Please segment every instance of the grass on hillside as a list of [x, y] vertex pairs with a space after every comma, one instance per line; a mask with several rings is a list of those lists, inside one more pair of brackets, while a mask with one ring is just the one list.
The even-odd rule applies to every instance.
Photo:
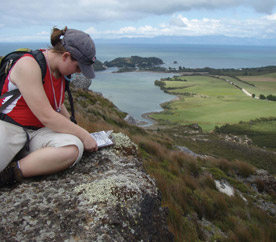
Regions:
[[[169, 135], [173, 139], [175, 144], [187, 147], [195, 153], [219, 158], [224, 158], [230, 161], [240, 160], [253, 165], [260, 169], [268, 170], [270, 173], [276, 175], [276, 156], [274, 152], [276, 151], [275, 134], [275, 119], [270, 120], [263, 119], [247, 122], [243, 122], [237, 125], [225, 125], [220, 128], [216, 127], [216, 132], [206, 134], [202, 133], [192, 134], [195, 130], [183, 125], [172, 127], [164, 127], [157, 132]], [[225, 139], [230, 133], [232, 137], [237, 136], [243, 140], [250, 138], [254, 143], [250, 145], [244, 143], [234, 142], [230, 142]], [[258, 130], [259, 125], [262, 129]]]
[[[209, 237], [207, 241], [274, 241], [275, 231], [275, 221], [261, 210], [254, 206], [254, 202], [249, 195], [254, 193], [252, 188], [243, 184], [235, 179], [235, 174], [239, 174], [246, 177], [254, 173], [254, 167], [243, 162], [237, 161], [229, 161], [225, 159], [217, 159], [211, 158], [206, 160], [196, 159], [181, 152], [167, 148], [167, 145], [162, 143], [162, 139], [153, 141], [148, 134], [147, 136], [135, 136], [134, 140], [139, 146], [144, 159], [145, 166], [147, 170], [156, 180], [162, 195], [163, 206], [169, 207], [169, 224], [170, 230], [175, 234], [175, 241], [206, 241], [207, 237], [201, 224], [200, 223], [201, 219], [206, 219], [218, 227], [221, 232], [216, 232]], [[214, 182], [215, 178], [217, 180], [226, 180], [244, 195], [249, 202], [245, 202], [242, 197], [237, 194], [231, 198], [217, 191]]]
[[[180, 96], [178, 100], [164, 104], [163, 103], [164, 112], [151, 114], [150, 117], [162, 123], [176, 123], [184, 125], [193, 123], [197, 123], [202, 127], [204, 131], [209, 131], [213, 130], [215, 126], [221, 126], [227, 124], [234, 124], [240, 121], [250, 121], [250, 120], [262, 117], [276, 117], [276, 102], [254, 99], [246, 95], [239, 89], [227, 82], [217, 78], [202, 76], [183, 76], [182, 79], [187, 81], [165, 81], [165, 91], [172, 94]], [[272, 93], [276, 93], [276, 85], [275, 88], [271, 90]]]

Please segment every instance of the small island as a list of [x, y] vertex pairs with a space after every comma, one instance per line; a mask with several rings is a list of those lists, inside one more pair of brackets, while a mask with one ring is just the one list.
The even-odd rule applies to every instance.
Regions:
[[[129, 57], [120, 57], [116, 58], [111, 61], [107, 61], [103, 62], [96, 60], [94, 67], [95, 71], [101, 71], [111, 67], [117, 67], [118, 69], [116, 73], [124, 72], [145, 71], [161, 72], [165, 73], [169, 73], [202, 74], [217, 75], [238, 76], [245, 76], [262, 75], [276, 72], [276, 66], [270, 66], [251, 68], [241, 68], [237, 69], [233, 68], [223, 69], [219, 69], [207, 67], [201, 68], [189, 68], [182, 66], [177, 67], [179, 68], [169, 67], [167, 68], [162, 66], [164, 63], [162, 59], [155, 57], [146, 57], [133, 56]], [[174, 60], [174, 64], [178, 63]]]
[[107, 69], [103, 64], [101, 61], [97, 60], [96, 61], [93, 66], [94, 66], [94, 70], [97, 71], [102, 71]]
[[146, 57], [132, 56], [130, 57], [120, 57], [115, 59], [111, 61], [105, 61], [103, 65], [107, 67], [117, 67], [120, 69], [116, 72], [130, 72], [139, 70], [140, 71], [155, 71], [159, 70], [160, 71], [164, 71], [167, 69], [165, 68], [158, 67], [163, 64], [164, 64], [163, 60], [159, 58], [155, 57]]

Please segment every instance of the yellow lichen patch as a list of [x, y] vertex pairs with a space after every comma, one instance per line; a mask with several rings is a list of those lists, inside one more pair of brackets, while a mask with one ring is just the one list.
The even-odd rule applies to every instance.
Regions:
[[139, 187], [136, 183], [131, 181], [130, 177], [123, 175], [115, 175], [115, 174], [100, 180], [96, 180], [90, 183], [86, 184], [82, 184], [75, 188], [75, 192], [79, 194], [81, 193], [81, 197], [82, 197], [91, 204], [98, 203], [102, 203], [113, 204], [119, 202], [125, 202], [130, 199], [131, 199], [135, 196], [140, 196], [141, 192]]
[[136, 144], [131, 141], [129, 137], [121, 133], [113, 133], [112, 135], [115, 145], [116, 148], [127, 147], [135, 147], [136, 149], [138, 148]]

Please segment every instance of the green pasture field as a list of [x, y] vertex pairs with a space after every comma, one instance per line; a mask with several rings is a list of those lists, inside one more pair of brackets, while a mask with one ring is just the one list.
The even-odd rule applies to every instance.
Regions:
[[[149, 115], [154, 119], [164, 123], [176, 123], [185, 125], [194, 123], [198, 123], [202, 128], [206, 132], [213, 130], [215, 126], [221, 126], [227, 124], [233, 124], [238, 123], [241, 121], [248, 121], [263, 117], [276, 117], [276, 102], [256, 99], [245, 95], [242, 91], [229, 83], [220, 79], [204, 76], [183, 76], [182, 79], [188, 81], [166, 81], [166, 87], [168, 93], [178, 95], [179, 99], [165, 104], [163, 106], [165, 110], [160, 113], [156, 113]], [[276, 93], [276, 86], [273, 93]]]
[[221, 78], [224, 78], [236, 84], [240, 87], [244, 89], [250, 93], [251, 94], [255, 94], [258, 98], [260, 94], [264, 94], [260, 88], [259, 87], [250, 85], [251, 84], [255, 84], [254, 85], [256, 84], [249, 81], [244, 80], [244, 79], [239, 77], [239, 79], [243, 80], [249, 83], [251, 83], [249, 84], [245, 83], [238, 80], [234, 78], [228, 76], [224, 76]]
[[246, 84], [242, 84], [236, 80], [232, 80], [236, 83], [242, 87], [247, 90], [251, 93], [253, 93], [257, 96], [260, 96], [258, 95], [262, 94], [266, 96], [272, 94], [272, 95], [276, 95], [276, 73], [270, 73], [272, 74], [268, 74], [259, 76], [240, 76], [239, 79], [255, 85], [257, 87], [253, 87], [251, 86]]

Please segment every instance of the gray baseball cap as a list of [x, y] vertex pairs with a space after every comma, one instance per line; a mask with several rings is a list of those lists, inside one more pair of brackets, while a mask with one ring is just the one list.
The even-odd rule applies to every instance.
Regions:
[[78, 30], [72, 29], [67, 29], [64, 34], [64, 36], [62, 40], [62, 44], [66, 50], [70, 53], [75, 60], [77, 60], [82, 73], [86, 78], [91, 79], [95, 78], [95, 74], [94, 70], [93, 65], [96, 60], [96, 52], [95, 45], [91, 37], [86, 33]]

